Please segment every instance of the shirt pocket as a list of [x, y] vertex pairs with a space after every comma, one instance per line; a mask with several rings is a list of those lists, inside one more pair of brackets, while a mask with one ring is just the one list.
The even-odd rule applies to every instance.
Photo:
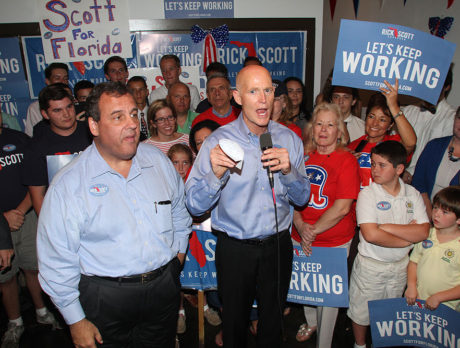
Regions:
[[172, 204], [171, 200], [167, 199], [160, 199], [153, 202], [154, 218], [153, 217], [154, 222], [158, 229], [158, 233], [167, 233], [172, 231]]

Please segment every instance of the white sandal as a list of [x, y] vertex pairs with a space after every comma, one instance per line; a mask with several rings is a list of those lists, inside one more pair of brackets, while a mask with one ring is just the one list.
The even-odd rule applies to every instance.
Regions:
[[316, 327], [309, 327], [307, 323], [305, 323], [300, 326], [296, 335], [296, 340], [299, 342], [304, 342], [310, 339], [312, 335], [316, 332]]

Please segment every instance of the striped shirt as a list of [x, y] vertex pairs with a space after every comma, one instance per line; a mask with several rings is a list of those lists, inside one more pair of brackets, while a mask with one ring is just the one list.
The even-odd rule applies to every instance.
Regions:
[[144, 141], [144, 143], [156, 146], [158, 148], [159, 148], [166, 156], [168, 151], [173, 145], [178, 144], [183, 144], [187, 146], [189, 146], [189, 135], [187, 134], [180, 134], [182, 135], [178, 138], [174, 140], [166, 142], [161, 142], [155, 141], [150, 138]]

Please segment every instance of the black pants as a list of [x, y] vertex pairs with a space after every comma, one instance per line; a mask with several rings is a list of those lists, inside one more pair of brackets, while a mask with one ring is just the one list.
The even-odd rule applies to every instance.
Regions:
[[180, 287], [179, 276], [181, 266], [179, 260], [175, 257], [158, 277], [146, 283], [121, 283], [96, 277], [90, 277], [82, 275], [79, 287], [80, 291], [80, 301], [87, 318], [99, 329], [104, 343], [101, 347], [130, 347], [134, 348], [145, 347], [174, 347], [180, 298]]
[[222, 300], [223, 308], [223, 330], [224, 348], [246, 348], [250, 309], [254, 300], [257, 300], [259, 317], [257, 343], [258, 347], [281, 347], [281, 332], [284, 306], [291, 276], [292, 260], [292, 243], [289, 232], [285, 231], [276, 237], [259, 244], [251, 244], [230, 238], [225, 233], [219, 233], [216, 249], [216, 263], [219, 294]]

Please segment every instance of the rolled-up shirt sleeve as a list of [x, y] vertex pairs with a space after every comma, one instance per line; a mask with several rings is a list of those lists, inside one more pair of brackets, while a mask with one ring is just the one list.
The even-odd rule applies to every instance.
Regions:
[[310, 193], [310, 183], [306, 175], [306, 173], [303, 155], [303, 147], [300, 141], [295, 148], [291, 149], [291, 153], [289, 153], [291, 164], [291, 171], [286, 175], [280, 175], [279, 177], [282, 184], [286, 186], [289, 199], [293, 204], [300, 207], [305, 205], [309, 201]]
[[210, 159], [210, 151], [218, 142], [206, 139], [196, 159], [186, 184], [186, 201], [187, 207], [192, 215], [197, 216], [203, 215], [207, 211], [211, 209], [219, 200], [221, 191], [230, 176], [228, 170], [221, 179], [217, 178], [212, 170]]

